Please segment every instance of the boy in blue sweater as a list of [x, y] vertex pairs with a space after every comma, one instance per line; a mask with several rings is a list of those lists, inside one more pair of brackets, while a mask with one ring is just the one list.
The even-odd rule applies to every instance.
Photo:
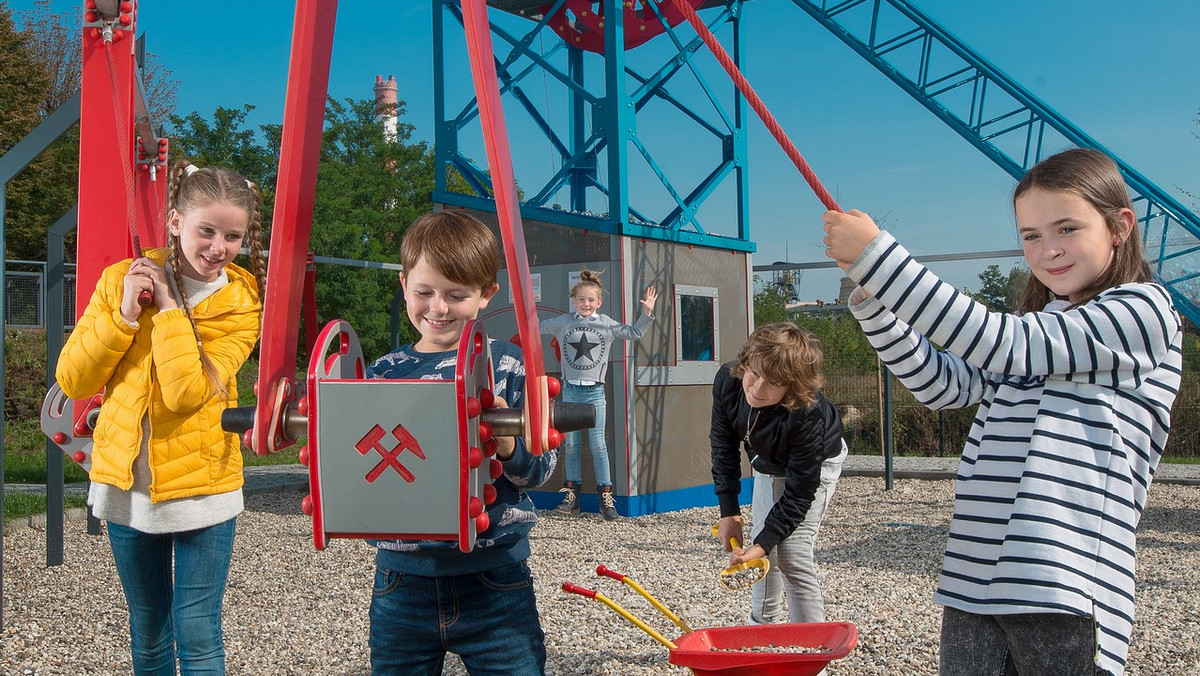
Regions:
[[[504, 473], [494, 481], [498, 497], [487, 509], [491, 527], [479, 534], [474, 550], [464, 554], [453, 541], [375, 541], [377, 570], [371, 604], [369, 642], [373, 675], [441, 675], [446, 652], [458, 654], [471, 674], [542, 676], [546, 654], [527, 558], [530, 554], [528, 535], [538, 516], [524, 487], [541, 485], [554, 471], [557, 455], [553, 449], [533, 457], [520, 438], [496, 437]], [[421, 216], [406, 232], [400, 249], [404, 271], [400, 275], [408, 316], [422, 338], [382, 357], [368, 368], [368, 377], [386, 379], [454, 379], [458, 343], [466, 322], [475, 318], [497, 292], [500, 252], [495, 237], [482, 222], [461, 212], [447, 211]], [[522, 406], [525, 372], [520, 349], [510, 343], [490, 340], [497, 405]]]

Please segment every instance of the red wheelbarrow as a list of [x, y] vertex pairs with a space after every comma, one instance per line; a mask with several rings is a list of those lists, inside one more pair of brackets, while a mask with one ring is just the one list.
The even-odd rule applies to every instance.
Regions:
[[816, 676], [833, 660], [845, 657], [856, 644], [857, 630], [854, 624], [845, 622], [801, 623], [721, 627], [693, 630], [628, 577], [612, 571], [602, 565], [597, 568], [597, 574], [620, 580], [637, 591], [686, 632], [674, 641], [668, 639], [601, 593], [564, 582], [564, 591], [599, 600], [667, 647], [669, 651], [668, 661], [672, 664], [689, 668], [695, 676]]

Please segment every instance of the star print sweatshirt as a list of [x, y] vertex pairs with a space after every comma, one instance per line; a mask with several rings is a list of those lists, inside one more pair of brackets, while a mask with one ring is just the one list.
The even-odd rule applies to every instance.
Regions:
[[621, 323], [604, 314], [596, 313], [584, 318], [576, 312], [570, 312], [538, 322], [542, 335], [553, 335], [559, 343], [562, 377], [564, 381], [604, 383], [607, 369], [609, 352], [615, 339], [640, 340], [646, 329], [653, 320], [653, 316], [642, 313], [633, 326]]

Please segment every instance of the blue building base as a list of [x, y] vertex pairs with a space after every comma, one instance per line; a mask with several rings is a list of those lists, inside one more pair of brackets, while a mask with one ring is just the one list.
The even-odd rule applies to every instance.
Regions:
[[[628, 497], [615, 496], [614, 500], [618, 511], [623, 516], [635, 517], [651, 514], [669, 512], [698, 507], [716, 507], [718, 503], [712, 483], [705, 485]], [[528, 492], [537, 509], [552, 509], [562, 501], [562, 494], [556, 490], [552, 492], [543, 490]], [[581, 512], [599, 513], [599, 499], [593, 486], [592, 492], [583, 491], [579, 498]], [[749, 504], [751, 500], [753, 482], [752, 478], [746, 478], [741, 481], [740, 504]]]

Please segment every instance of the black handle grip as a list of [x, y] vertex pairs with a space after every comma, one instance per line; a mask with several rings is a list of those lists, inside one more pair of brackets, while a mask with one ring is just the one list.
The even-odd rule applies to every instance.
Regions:
[[566, 432], [590, 429], [595, 426], [596, 414], [593, 404], [569, 403], [554, 399], [551, 403], [551, 426], [559, 432]]
[[255, 419], [256, 407], [251, 406], [249, 407], [237, 407], [225, 409], [222, 413], [221, 418], [221, 426], [227, 432], [241, 434], [253, 428]]

